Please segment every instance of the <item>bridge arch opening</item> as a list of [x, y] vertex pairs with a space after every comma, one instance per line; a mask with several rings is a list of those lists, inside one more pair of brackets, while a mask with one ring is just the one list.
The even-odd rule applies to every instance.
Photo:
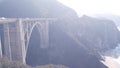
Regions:
[[36, 66], [41, 65], [48, 64], [48, 55], [46, 50], [42, 48], [40, 48], [40, 37], [41, 39], [40, 34], [39, 28], [36, 27], [38, 26], [35, 26], [32, 31], [30, 39], [28, 45], [26, 56], [26, 64], [30, 65], [31, 66]]

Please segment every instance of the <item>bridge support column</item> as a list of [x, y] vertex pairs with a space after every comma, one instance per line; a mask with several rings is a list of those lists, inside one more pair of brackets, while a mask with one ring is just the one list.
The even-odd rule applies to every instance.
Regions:
[[[25, 59], [26, 57], [25, 56], [26, 52], [25, 47], [25, 43], [24, 34], [23, 27], [22, 23], [23, 25], [22, 20], [23, 19], [19, 19], [17, 26], [17, 32], [18, 30], [17, 35], [18, 39], [17, 37], [18, 41], [16, 45], [18, 44], [20, 50], [18, 52], [20, 56], [18, 56], [18, 61], [21, 61], [22, 63], [26, 63]], [[16, 54], [17, 54], [17, 53], [16, 52]]]
[[9, 31], [9, 25], [10, 24], [6, 23], [4, 25], [4, 50], [5, 54], [4, 54], [9, 60], [13, 59], [11, 57], [11, 50], [10, 42], [10, 38], [9, 34], [10, 36]]

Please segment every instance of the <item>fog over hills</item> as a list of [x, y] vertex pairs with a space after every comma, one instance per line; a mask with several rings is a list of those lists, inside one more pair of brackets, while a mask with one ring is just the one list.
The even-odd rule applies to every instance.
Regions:
[[102, 59], [101, 55], [106, 51], [111, 49], [115, 48], [120, 41], [120, 35], [118, 30], [114, 22], [110, 20], [104, 20], [96, 18], [93, 18], [85, 15], [79, 18], [74, 10], [68, 7], [67, 7], [55, 0], [0, 0], [0, 17], [14, 18], [18, 17], [16, 18], [36, 18], [41, 17], [54, 18], [58, 18], [57, 22], [54, 22], [50, 23], [49, 28], [49, 37], [50, 35], [49, 44], [50, 46], [46, 49], [38, 49], [39, 44], [40, 44], [38, 40], [39, 40], [38, 33], [36, 28], [34, 28], [29, 45], [28, 51], [26, 59], [28, 65], [37, 66], [37, 65], [52, 64], [62, 64], [67, 66], [71, 68], [108, 68], [104, 64], [100, 62]]
[[106, 19], [114, 21], [114, 22], [118, 28], [119, 30], [120, 26], [120, 16], [118, 15], [105, 14], [99, 14], [95, 15], [95, 16], [101, 19]]
[[[78, 15], [74, 12], [75, 11], [71, 9], [65, 6], [64, 6], [60, 3], [55, 0], [35, 0], [37, 1], [29, 0], [16, 0], [18, 1], [14, 0], [5, 0], [1, 2], [0, 7], [1, 11], [0, 16], [5, 17], [62, 17], [71, 15], [75, 15], [71, 17], [74, 17]], [[61, 9], [56, 9], [59, 8]], [[8, 12], [9, 10], [9, 14]], [[60, 14], [61, 13], [63, 14]]]

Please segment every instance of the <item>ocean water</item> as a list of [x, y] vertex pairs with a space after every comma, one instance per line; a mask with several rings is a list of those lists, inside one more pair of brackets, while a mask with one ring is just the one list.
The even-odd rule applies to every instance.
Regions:
[[110, 68], [120, 68], [120, 44], [118, 44], [118, 46], [114, 49], [107, 52], [106, 53], [104, 57], [105, 57], [105, 61], [102, 61], [104, 64]]
[[116, 61], [120, 64], [120, 44], [118, 44], [118, 46], [114, 49], [112, 50], [112, 54], [111, 55], [114, 59]]
[[112, 57], [106, 56], [105, 57], [105, 61], [101, 61], [109, 68], [120, 68], [120, 64], [118, 60], [118, 59]]

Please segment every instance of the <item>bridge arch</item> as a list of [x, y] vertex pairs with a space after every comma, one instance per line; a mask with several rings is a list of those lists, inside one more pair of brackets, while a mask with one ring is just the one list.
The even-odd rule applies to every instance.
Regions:
[[[40, 24], [39, 23], [35, 23], [30, 30], [29, 39], [27, 40], [29, 40], [26, 47], [27, 47], [26, 50], [26, 54], [25, 58], [26, 64], [33, 66], [39, 65], [38, 63], [40, 63], [41, 66], [42, 64], [46, 64], [46, 62], [44, 63], [45, 60], [48, 60], [47, 55], [46, 57], [44, 56], [48, 54], [46, 53], [48, 52], [44, 51], [44, 49], [40, 47], [41, 45], [41, 32], [43, 32], [39, 29], [41, 29], [42, 25], [40, 28]], [[41, 61], [42, 63], [38, 62]]]
[[[41, 31], [42, 32], [40, 29], [42, 28], [40, 26], [42, 25], [38, 22], [36, 22], [36, 23], [32, 25], [31, 29], [29, 30], [29, 34], [27, 39], [26, 42], [27, 40], [26, 45], [25, 49], [27, 53], [28, 46], [30, 45], [28, 45], [30, 40], [30, 38], [34, 28], [36, 27], [38, 29], [39, 35]], [[25, 36], [27, 35], [26, 33]]]

